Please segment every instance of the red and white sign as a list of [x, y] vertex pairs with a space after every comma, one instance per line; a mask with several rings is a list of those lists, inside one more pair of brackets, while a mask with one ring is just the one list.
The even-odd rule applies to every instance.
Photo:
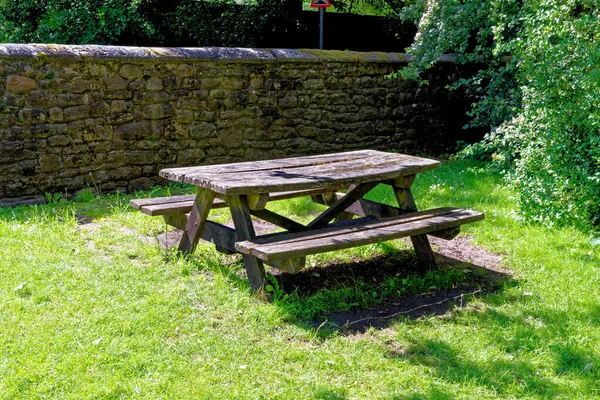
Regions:
[[311, 0], [310, 8], [328, 8], [332, 5], [331, 4], [330, 0]]

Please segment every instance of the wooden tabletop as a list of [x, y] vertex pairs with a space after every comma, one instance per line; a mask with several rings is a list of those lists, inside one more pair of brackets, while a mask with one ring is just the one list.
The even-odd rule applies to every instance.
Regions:
[[435, 160], [395, 153], [389, 153], [371, 150], [357, 151], [322, 155], [249, 162], [178, 168], [171, 168], [160, 171], [159, 175], [173, 181], [182, 182], [209, 189], [217, 193], [229, 195], [254, 194], [318, 188], [336, 187], [375, 181], [383, 181], [405, 176], [412, 175], [439, 167], [440, 163]]

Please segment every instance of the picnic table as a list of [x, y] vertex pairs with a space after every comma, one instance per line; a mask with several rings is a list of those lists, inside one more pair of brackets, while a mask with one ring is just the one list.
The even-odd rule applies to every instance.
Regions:
[[[168, 224], [184, 231], [178, 249], [185, 254], [192, 253], [200, 239], [214, 243], [218, 251], [226, 253], [241, 253], [248, 278], [253, 289], [262, 289], [267, 279], [263, 263], [293, 274], [304, 267], [307, 255], [349, 248], [404, 237], [410, 237], [421, 269], [435, 267], [436, 263], [427, 235], [451, 239], [459, 233], [461, 224], [484, 219], [483, 213], [472, 210], [446, 207], [418, 212], [410, 189], [417, 174], [441, 166], [438, 161], [409, 155], [368, 150], [272, 160], [164, 169], [158, 174], [172, 181], [188, 183], [197, 186], [197, 194], [191, 195], [132, 200], [130, 205], [149, 215], [162, 215]], [[328, 207], [306, 226], [266, 208], [268, 202], [308, 195], [314, 201]], [[395, 207], [364, 199], [364, 195], [379, 184], [391, 185], [399, 205]], [[251, 216], [259, 218], [283, 228], [285, 232], [256, 236]], [[232, 217], [234, 228], [208, 220], [211, 209], [228, 207]]]

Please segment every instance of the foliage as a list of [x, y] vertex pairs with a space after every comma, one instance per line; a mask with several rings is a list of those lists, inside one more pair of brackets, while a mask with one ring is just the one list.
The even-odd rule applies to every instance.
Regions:
[[600, 29], [600, 9], [590, 0], [525, 0], [516, 2], [507, 0], [415, 0], [403, 14], [403, 18], [418, 21], [419, 33], [409, 51], [415, 58], [411, 66], [400, 72], [404, 78], [418, 78], [419, 74], [433, 65], [443, 52], [456, 52], [459, 62], [479, 62], [485, 65], [484, 69], [470, 79], [457, 82], [455, 87], [466, 85], [477, 98], [472, 110], [475, 124], [493, 127], [484, 144], [468, 151], [478, 154], [485, 149], [499, 163], [510, 170], [507, 179], [517, 190], [522, 213], [530, 219], [550, 223], [573, 223], [584, 226], [600, 224], [600, 103], [600, 48], [597, 33]]
[[241, 6], [236, 0], [220, 0], [216, 1], [208, 0], [199, 1], [193, 0], [182, 0], [177, 8], [173, 13], [169, 28], [176, 32], [178, 40], [200, 46], [222, 46], [251, 47], [256, 46], [256, 42], [266, 35], [277, 35], [287, 29], [293, 29], [299, 24], [292, 10], [295, 2], [290, 0], [255, 0], [245, 1]]
[[249, 0], [241, 4], [234, 0], [177, 0], [170, 2], [158, 0], [93, 0], [82, 2], [71, 0], [0, 0], [0, 40], [6, 42], [25, 42], [89, 44], [186, 45], [215, 46], [253, 46], [262, 35], [275, 34], [289, 26], [295, 26], [290, 10], [295, 2], [290, 0]]
[[[390, 1], [380, 0], [331, 0], [332, 7], [327, 11], [339, 12], [363, 15], [386, 16], [390, 16], [396, 10], [402, 7], [404, 0], [400, 0], [397, 5]], [[303, 2], [303, 8], [306, 10], [310, 10], [309, 6], [310, 2]]]
[[22, 42], [75, 43], [81, 44], [94, 43], [100, 44], [107, 43], [121, 44], [137, 39], [143, 41], [152, 36], [154, 32], [152, 25], [140, 13], [144, 0], [134, 0], [125, 2], [121, 0], [91, 0], [83, 2], [72, 0], [1, 0], [0, 5], [0, 24], [1, 30], [0, 37], [1, 41]]

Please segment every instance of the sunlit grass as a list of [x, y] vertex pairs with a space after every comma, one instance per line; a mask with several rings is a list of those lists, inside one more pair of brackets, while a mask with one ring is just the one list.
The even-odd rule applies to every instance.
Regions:
[[[475, 297], [443, 318], [399, 319], [388, 328], [354, 336], [307, 325], [303, 319], [335, 310], [347, 310], [377, 304], [388, 295], [419, 293], [429, 286], [445, 287], [469, 278], [458, 268], [389, 280], [377, 286], [360, 281], [304, 296], [288, 292], [288, 297], [269, 303], [258, 302], [250, 292], [238, 257], [220, 255], [207, 245], [200, 245], [194, 259], [186, 260], [160, 247], [154, 235], [165, 233], [165, 223], [127, 207], [131, 196], [82, 194], [74, 201], [0, 211], [0, 399], [164, 398], [397, 399], [492, 398], [592, 398], [600, 396], [600, 250], [589, 243], [587, 234], [574, 230], [524, 225], [517, 216], [511, 192], [503, 186], [499, 177], [477, 162], [459, 161], [417, 177], [414, 193], [419, 209], [443, 206], [468, 207], [486, 212], [486, 220], [465, 226], [462, 234], [472, 236], [474, 243], [503, 255], [503, 265], [513, 271], [513, 277], [496, 292]], [[310, 257], [309, 264], [317, 273], [324, 263], [366, 259], [398, 250], [399, 261], [411, 262], [410, 246], [400, 241]], [[275, 209], [307, 223], [321, 208], [302, 199], [270, 204]], [[139, 197], [193, 192], [193, 188], [176, 186], [135, 194]], [[393, 195], [386, 187], [375, 188], [368, 196], [393, 204]], [[229, 217], [221, 210], [215, 218], [224, 223]]]

